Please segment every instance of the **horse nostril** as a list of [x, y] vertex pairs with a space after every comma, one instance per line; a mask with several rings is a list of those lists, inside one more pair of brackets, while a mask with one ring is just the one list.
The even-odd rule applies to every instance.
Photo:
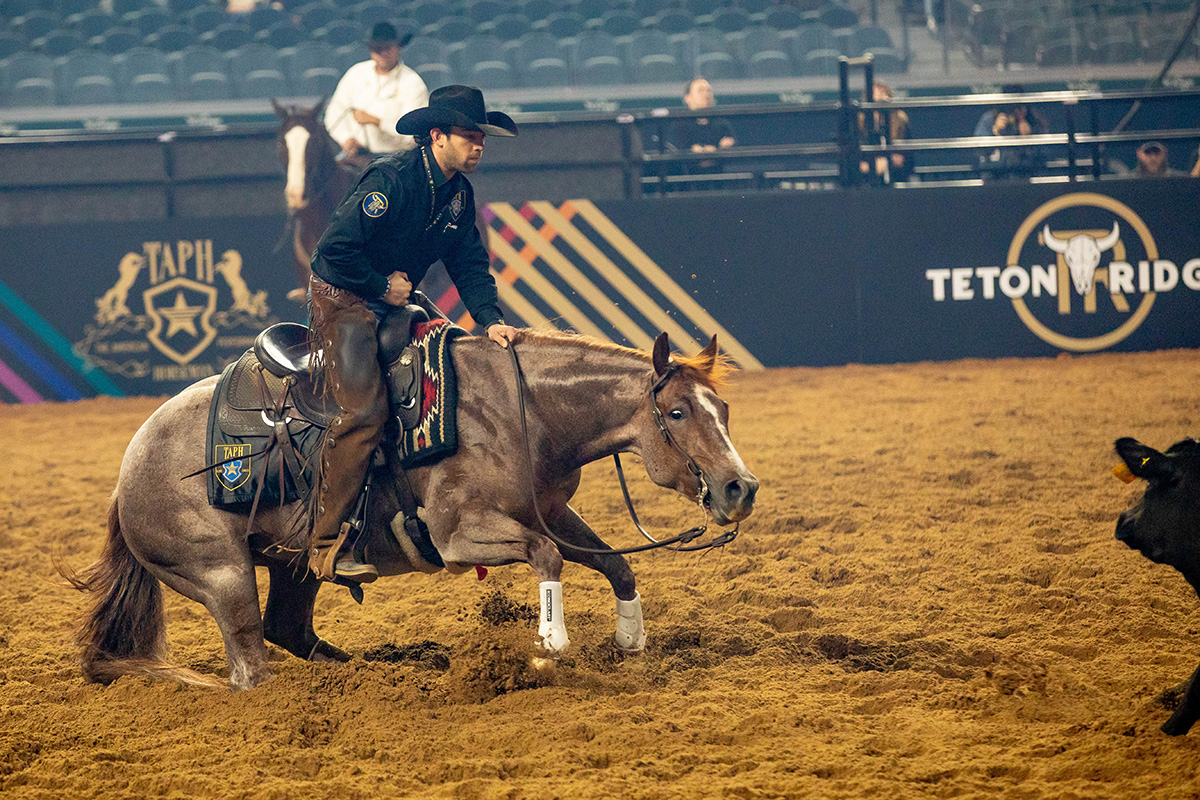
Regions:
[[730, 505], [735, 507], [743, 504], [748, 505], [752, 503], [758, 487], [758, 481], [752, 479], [736, 479], [727, 483], [725, 487], [725, 498]]

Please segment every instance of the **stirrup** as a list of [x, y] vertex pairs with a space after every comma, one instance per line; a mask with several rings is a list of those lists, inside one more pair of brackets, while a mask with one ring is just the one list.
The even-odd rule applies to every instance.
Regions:
[[352, 557], [343, 557], [336, 562], [334, 571], [337, 576], [362, 583], [369, 583], [378, 579], [379, 573], [376, 567], [372, 564], [360, 562]]

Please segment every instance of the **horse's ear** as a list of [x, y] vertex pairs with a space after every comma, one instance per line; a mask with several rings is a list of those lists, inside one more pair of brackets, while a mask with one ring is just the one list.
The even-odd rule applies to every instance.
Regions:
[[655, 341], [652, 354], [652, 361], [656, 374], [661, 376], [667, 371], [670, 360], [670, 351], [667, 332], [662, 332]]
[[277, 102], [276, 98], [272, 97], [270, 101], [275, 114], [280, 117], [286, 119], [288, 115], [288, 111]]
[[697, 355], [697, 359], [701, 362], [700, 368], [707, 373], [711, 373], [717, 362], [719, 353], [716, 333], [711, 338], [708, 345]]

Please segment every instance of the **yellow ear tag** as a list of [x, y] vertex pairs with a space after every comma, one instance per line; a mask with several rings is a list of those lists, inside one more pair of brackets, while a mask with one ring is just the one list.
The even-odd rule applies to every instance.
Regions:
[[1113, 476], [1125, 483], [1130, 483], [1136, 480], [1136, 476], [1130, 470], [1126, 464], [1122, 463], [1111, 470]]

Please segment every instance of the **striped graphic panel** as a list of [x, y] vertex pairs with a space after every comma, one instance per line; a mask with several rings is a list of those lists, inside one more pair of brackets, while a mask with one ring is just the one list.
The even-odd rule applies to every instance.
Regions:
[[[659, 333], [666, 330], [673, 345], [688, 355], [696, 353], [716, 334], [723, 351], [745, 369], [763, 369], [762, 364], [595, 206], [588, 200], [572, 200], [557, 206], [547, 202], [529, 202], [518, 208], [508, 203], [491, 203], [479, 211], [488, 228], [488, 245], [503, 304], [525, 325], [533, 327], [549, 324], [643, 349], [650, 349]], [[470, 328], [470, 316], [463, 313], [459, 322]]]

